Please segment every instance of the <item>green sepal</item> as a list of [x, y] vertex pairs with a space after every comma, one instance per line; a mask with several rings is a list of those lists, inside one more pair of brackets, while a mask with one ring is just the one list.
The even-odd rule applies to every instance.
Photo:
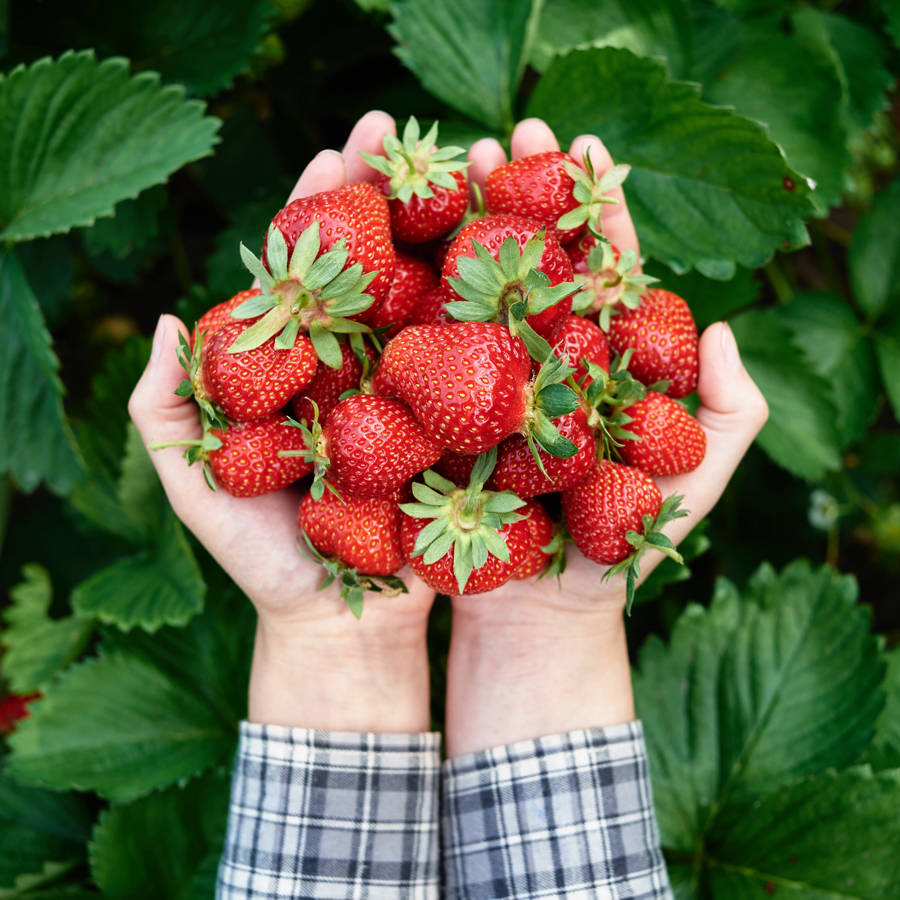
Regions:
[[188, 398], [192, 396], [194, 391], [193, 386], [190, 380], [184, 379], [179, 383], [174, 392], [177, 396], [184, 398]]
[[511, 322], [511, 331], [524, 342], [531, 358], [542, 364], [555, 355], [549, 343], [544, 338], [537, 334], [531, 326], [524, 320]]
[[299, 321], [295, 318], [290, 318], [275, 340], [274, 345], [275, 349], [282, 350], [289, 350], [294, 346], [299, 330]]
[[268, 294], [263, 294], [249, 298], [231, 311], [230, 317], [234, 319], [243, 319], [254, 318], [267, 312], [278, 304], [278, 299]]
[[300, 235], [295, 244], [288, 267], [288, 274], [292, 277], [304, 280], [319, 252], [321, 246], [320, 237], [319, 222], [315, 219]]
[[445, 478], [433, 469], [428, 469], [422, 474], [427, 485], [438, 491], [448, 494], [454, 490], [457, 486], [450, 480]]
[[253, 254], [241, 241], [240, 248], [240, 252], [241, 258], [245, 266], [251, 274], [260, 281], [261, 285], [267, 288], [271, 288], [274, 284], [275, 280], [260, 259]]
[[283, 273], [287, 273], [288, 263], [288, 254], [286, 241], [281, 230], [272, 224], [269, 228], [267, 235], [266, 250], [266, 259], [270, 271], [276, 279]]
[[277, 306], [269, 311], [266, 315], [242, 332], [229, 347], [227, 353], [234, 354], [254, 349], [262, 345], [270, 338], [282, 330], [290, 318], [290, 311], [282, 306]]
[[336, 370], [340, 369], [343, 361], [339, 343], [334, 334], [329, 331], [319, 322], [315, 321], [310, 325], [309, 336], [319, 360], [329, 367]]
[[547, 417], [541, 414], [536, 414], [532, 432], [535, 442], [550, 455], [559, 458], [569, 458], [577, 454], [578, 448], [573, 442], [559, 434], [557, 429]]
[[573, 412], [579, 407], [579, 401], [577, 395], [570, 387], [564, 384], [554, 383], [542, 388], [535, 398], [538, 409], [546, 415], [549, 419], [553, 420]]

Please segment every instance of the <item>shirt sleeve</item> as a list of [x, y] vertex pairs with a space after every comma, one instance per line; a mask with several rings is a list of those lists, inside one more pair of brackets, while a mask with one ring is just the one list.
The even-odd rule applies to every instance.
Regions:
[[538, 738], [455, 758], [444, 763], [443, 858], [446, 897], [470, 900], [499, 900], [503, 898], [601, 898], [654, 900], [672, 897], [654, 813], [645, 746], [640, 721]]
[[219, 868], [216, 897], [220, 900], [284, 898], [406, 898], [434, 900], [440, 891], [438, 831], [439, 821], [440, 734], [365, 734], [328, 732], [243, 722], [241, 727], [232, 785], [225, 849]]

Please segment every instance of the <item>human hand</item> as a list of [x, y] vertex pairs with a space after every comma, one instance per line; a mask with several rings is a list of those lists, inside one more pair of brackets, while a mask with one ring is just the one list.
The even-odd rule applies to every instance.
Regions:
[[[603, 581], [604, 568], [586, 559], [571, 544], [566, 571], [557, 579], [513, 581], [490, 593], [453, 598], [454, 619], [449, 668], [447, 714], [448, 752], [451, 756], [528, 737], [627, 721], [634, 717], [623, 617], [625, 587], [622, 575]], [[695, 415], [707, 435], [706, 457], [697, 469], [685, 475], [655, 479], [663, 495], [680, 494], [690, 514], [669, 524], [664, 531], [676, 545], [713, 507], [768, 415], [766, 401], [741, 363], [736, 343], [727, 323], [715, 323], [700, 338], [698, 395], [702, 404]], [[603, 231], [620, 250], [640, 249], [621, 187], [610, 193], [619, 202], [602, 206]], [[559, 149], [554, 135], [542, 121], [533, 119], [518, 123], [510, 142], [513, 158]], [[471, 147], [469, 177], [478, 183], [507, 158], [499, 144], [486, 138]], [[597, 137], [583, 135], [574, 140], [569, 153], [578, 161], [588, 152], [598, 174], [613, 166], [611, 156]], [[664, 557], [652, 550], [641, 559], [641, 571], [644, 578]]]
[[[320, 591], [323, 569], [298, 550], [297, 516], [300, 493], [295, 487], [253, 498], [235, 498], [222, 490], [211, 492], [198, 466], [188, 467], [176, 446], [150, 453], [173, 510], [252, 601], [259, 616], [250, 695], [250, 719], [268, 723], [357, 731], [411, 731], [428, 729], [428, 684], [425, 631], [434, 593], [407, 568], [399, 573], [410, 591], [392, 598], [367, 593], [361, 620], [354, 619], [335, 585]], [[156, 327], [151, 358], [129, 401], [129, 411], [146, 445], [200, 438], [201, 430], [196, 404], [173, 393], [185, 376], [176, 358], [179, 331], [188, 334], [183, 322], [166, 314]], [[365, 178], [373, 172], [359, 156], [359, 150], [380, 153], [384, 134], [395, 129], [391, 117], [372, 111], [357, 122], [343, 151], [323, 150], [306, 167], [287, 201]]]

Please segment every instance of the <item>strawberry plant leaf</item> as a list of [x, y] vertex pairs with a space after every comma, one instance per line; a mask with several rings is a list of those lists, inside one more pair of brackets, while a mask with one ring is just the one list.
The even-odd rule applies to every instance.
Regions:
[[853, 235], [848, 257], [851, 283], [856, 298], [869, 320], [875, 320], [892, 308], [900, 298], [900, 201], [900, 178], [896, 178], [877, 199], [872, 210], [861, 217]]
[[876, 724], [876, 732], [868, 753], [868, 760], [876, 769], [895, 768], [900, 767], [900, 648], [896, 647], [886, 654], [888, 668], [884, 684], [888, 700]]
[[490, 128], [510, 134], [514, 124], [514, 103], [540, 10], [541, 0], [483, 0], [401, 0], [392, 6], [393, 21], [389, 29], [397, 44], [396, 55], [418, 77], [425, 89], [465, 115]]
[[827, 381], [838, 411], [838, 423], [842, 449], [859, 439], [873, 420], [881, 404], [877, 370], [871, 344], [863, 327], [849, 305], [838, 295], [814, 292], [797, 295], [789, 304], [777, 308], [776, 316], [791, 329], [794, 342], [801, 347], [815, 371]]
[[201, 895], [189, 893], [194, 878], [212, 853], [220, 854], [224, 839], [229, 791], [228, 780], [219, 772], [193, 780], [184, 787], [174, 787], [149, 795], [125, 806], [116, 806], [102, 812], [93, 832], [89, 849], [91, 873], [105, 897], [127, 900], [155, 900], [160, 897], [189, 899]]
[[686, 5], [676, 0], [609, 0], [602, 4], [587, 0], [546, 0], [543, 6], [530, 60], [537, 69], [544, 71], [555, 56], [589, 44], [594, 47], [616, 47], [626, 49], [641, 57], [664, 57], [671, 72], [678, 78], [686, 75], [690, 59], [691, 39], [691, 25]]
[[161, 86], [157, 75], [148, 71], [132, 77], [126, 59], [112, 58], [99, 63], [90, 51], [66, 53], [56, 60], [42, 59], [27, 67], [21, 65], [0, 80], [0, 119], [14, 124], [0, 141], [0, 239], [17, 242], [90, 224], [98, 217], [112, 215], [116, 202], [135, 197], [144, 189], [162, 182], [182, 165], [212, 152], [219, 120], [204, 116], [202, 103], [185, 100], [182, 88]]
[[634, 684], [637, 708], [645, 724], [656, 808], [665, 849], [690, 852], [715, 831], [720, 814], [794, 779], [855, 762], [870, 741], [885, 697], [880, 688], [885, 667], [877, 638], [870, 633], [868, 613], [858, 605], [856, 581], [824, 567], [814, 571], [807, 562], [796, 562], [777, 575], [768, 565], [759, 568], [742, 595], [730, 582], [720, 580], [709, 609], [691, 604], [676, 623], [668, 648], [655, 636], [644, 643]]
[[224, 762], [234, 748], [234, 724], [223, 721], [202, 697], [185, 684], [143, 659], [116, 650], [71, 667], [47, 690], [41, 702], [32, 705], [30, 717], [22, 721], [9, 740], [12, 751], [7, 770], [15, 777], [59, 790], [75, 787], [81, 790], [94, 790], [114, 802], [124, 803]]
[[150, 543], [134, 555], [121, 558], [93, 575], [73, 589], [72, 607], [79, 616], [92, 617], [125, 630], [138, 626], [152, 633], [165, 624], [184, 624], [202, 610], [206, 588], [200, 570], [182, 527], [171, 511], [167, 509], [163, 525]]
[[823, 773], [771, 791], [764, 798], [733, 805], [722, 817], [700, 853], [700, 865], [695, 867], [695, 888], [700, 879], [706, 880], [711, 896], [740, 900], [748, 900], [770, 894], [795, 898], [832, 898], [867, 900], [895, 896], [900, 880], [900, 858], [896, 852], [900, 837], [900, 771], [873, 774], [867, 767], [856, 767], [845, 771]]
[[795, 475], [812, 480], [822, 479], [827, 471], [835, 471], [841, 467], [838, 413], [830, 386], [815, 370], [793, 338], [791, 331], [770, 311], [751, 311], [735, 317], [730, 323], [737, 339], [744, 364], [766, 398], [769, 406], [769, 419], [757, 438], [759, 444], [773, 460]]
[[700, 101], [697, 86], [668, 80], [663, 65], [622, 50], [608, 48], [574, 51], [554, 60], [528, 100], [527, 114], [544, 118], [563, 144], [582, 133], [600, 134], [613, 156], [632, 165], [624, 190], [645, 253], [679, 272], [695, 267], [716, 278], [730, 278], [736, 262], [752, 268], [764, 264], [778, 248], [796, 248], [808, 242], [803, 220], [813, 215], [807, 184], [785, 161], [778, 147], [767, 137], [762, 126], [733, 112]]
[[900, 48], [900, 10], [892, 0], [879, 0], [878, 4], [886, 20], [886, 30], [893, 40], [895, 47]]
[[[62, 794], [20, 784], [5, 772], [0, 771], [0, 896], [8, 896], [4, 889], [13, 887], [21, 876], [41, 873], [47, 864], [58, 863], [62, 870], [80, 863], [84, 855], [84, 843], [89, 831], [89, 817], [80, 798], [73, 794]], [[14, 890], [12, 896], [20, 896]]]
[[876, 357], [886, 392], [896, 417], [900, 418], [900, 310], [874, 333]]
[[71, 616], [64, 618], [50, 618], [49, 613], [52, 600], [52, 587], [49, 573], [41, 566], [30, 564], [24, 567], [22, 572], [24, 580], [10, 590], [11, 603], [4, 611], [2, 617], [5, 627], [0, 634], [0, 646], [6, 647], [2, 659], [2, 673], [10, 688], [14, 693], [26, 694], [43, 688], [57, 672], [75, 659], [85, 647], [93, 629], [93, 622]]
[[63, 387], [58, 374], [59, 362], [53, 350], [40, 308], [12, 248], [0, 249], [0, 344], [0, 434], [0, 473], [9, 473], [22, 490], [31, 491], [43, 482], [54, 492], [65, 495], [82, 475], [82, 464], [62, 406]]

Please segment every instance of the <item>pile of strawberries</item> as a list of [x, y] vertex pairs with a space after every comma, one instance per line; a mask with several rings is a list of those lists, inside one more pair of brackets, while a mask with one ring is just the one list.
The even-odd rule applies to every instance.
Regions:
[[406, 563], [435, 590], [449, 594], [484, 592], [513, 579], [560, 571], [569, 539], [588, 559], [626, 573], [631, 601], [640, 553], [650, 546], [679, 558], [659, 529], [682, 512], [677, 496], [665, 502], [651, 477], [681, 474], [698, 466], [705, 453], [705, 432], [677, 400], [695, 390], [698, 372], [696, 327], [686, 301], [632, 272], [637, 262], [635, 251], [621, 252], [602, 235], [600, 210], [627, 175], [628, 166], [615, 166], [601, 176], [559, 150], [518, 159], [493, 170], [473, 212], [460, 147], [436, 148], [437, 124], [422, 139], [413, 118], [400, 138], [386, 136], [383, 156], [364, 155], [375, 171], [374, 182], [353, 184], [293, 201], [274, 216], [258, 259], [242, 244], [242, 258], [261, 284], [209, 309], [178, 352], [189, 376], [178, 392], [196, 398], [204, 426], [203, 440], [186, 442], [188, 461], [202, 461], [208, 481], [239, 497], [255, 496], [306, 479], [297, 521], [306, 547], [343, 586], [344, 595], [358, 615], [363, 590], [400, 588], [393, 575]]

